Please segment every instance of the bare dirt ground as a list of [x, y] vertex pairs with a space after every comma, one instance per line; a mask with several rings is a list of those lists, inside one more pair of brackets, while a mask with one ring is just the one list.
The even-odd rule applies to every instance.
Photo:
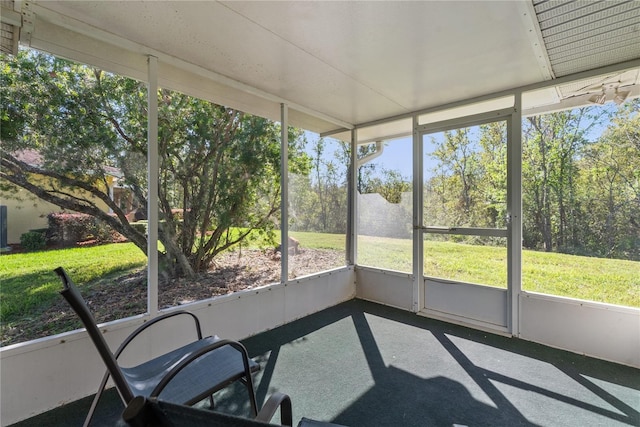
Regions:
[[[159, 308], [166, 308], [266, 285], [280, 282], [280, 254], [270, 250], [244, 250], [227, 254], [217, 258], [209, 271], [201, 274], [193, 280], [180, 279], [169, 282], [160, 278], [159, 291]], [[101, 323], [144, 313], [146, 309], [146, 270], [143, 269], [114, 279], [106, 279], [99, 282], [83, 295], [93, 312], [97, 322]], [[10, 326], [3, 324], [0, 333], [0, 343], [4, 346], [76, 329], [82, 326], [64, 300], [60, 297], [51, 307], [40, 313], [35, 313]], [[294, 278], [345, 265], [344, 252], [340, 251], [304, 248], [296, 254], [289, 255], [289, 277]]]

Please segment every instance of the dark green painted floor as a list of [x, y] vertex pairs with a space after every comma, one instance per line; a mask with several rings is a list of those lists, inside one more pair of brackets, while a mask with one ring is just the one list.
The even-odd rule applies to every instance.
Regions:
[[[276, 390], [289, 394], [293, 403], [294, 425], [302, 416], [352, 426], [640, 426], [640, 370], [594, 359], [516, 339], [503, 337], [420, 317], [410, 313], [359, 300], [352, 300], [278, 328], [244, 340], [249, 352], [262, 366], [255, 379], [259, 403]], [[19, 426], [73, 426], [81, 424], [90, 402], [85, 399], [14, 425]], [[248, 409], [241, 398], [244, 388], [232, 388], [216, 396], [217, 410], [234, 413], [246, 413]], [[117, 397], [112, 391], [101, 405], [97, 425], [113, 425], [121, 410]]]

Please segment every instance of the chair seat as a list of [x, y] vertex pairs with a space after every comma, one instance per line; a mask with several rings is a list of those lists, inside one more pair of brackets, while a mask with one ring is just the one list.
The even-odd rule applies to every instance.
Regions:
[[[192, 313], [182, 310], [174, 311], [160, 315], [141, 325], [128, 336], [114, 354], [110, 349], [97, 325], [88, 305], [62, 266], [54, 270], [62, 280], [64, 288], [60, 293], [79, 317], [107, 368], [106, 372], [95, 395], [84, 423], [85, 427], [89, 425], [109, 377], [113, 378], [123, 403], [127, 405], [134, 400], [136, 396], [164, 399], [184, 405], [192, 405], [209, 396], [213, 407], [213, 393], [239, 380], [246, 386], [252, 412], [254, 417], [258, 415], [258, 408], [251, 373], [259, 369], [259, 365], [249, 358], [245, 347], [239, 342], [212, 336], [203, 339], [199, 319]], [[118, 357], [122, 352], [137, 336], [151, 327], [178, 316], [191, 317], [198, 340], [136, 366], [124, 368], [118, 364]]]
[[[237, 350], [231, 346], [225, 345], [203, 355], [189, 364], [172, 379], [162, 391], [158, 398], [187, 405], [192, 405], [244, 376], [244, 370], [243, 359]], [[168, 372], [185, 358], [200, 349], [221, 340], [216, 335], [196, 341], [163, 355], [136, 366], [122, 369], [126, 380], [135, 395], [149, 397], [156, 386]], [[250, 358], [249, 363], [251, 372], [259, 371], [259, 365]]]

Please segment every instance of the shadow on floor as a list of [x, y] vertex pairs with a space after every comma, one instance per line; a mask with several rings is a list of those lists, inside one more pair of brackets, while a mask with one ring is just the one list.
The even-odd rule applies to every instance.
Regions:
[[[640, 425], [640, 370], [559, 350], [514, 338], [508, 338], [421, 317], [411, 313], [360, 300], [352, 300], [244, 340], [250, 355], [261, 364], [261, 371], [254, 377], [259, 404], [275, 391], [287, 392], [292, 398], [295, 424], [302, 416], [352, 426], [530, 426]], [[17, 426], [80, 426], [91, 402], [87, 398], [14, 425]], [[216, 410], [246, 416], [248, 412], [244, 386], [230, 387], [216, 395]], [[100, 404], [95, 425], [114, 425], [123, 407], [112, 389]]]

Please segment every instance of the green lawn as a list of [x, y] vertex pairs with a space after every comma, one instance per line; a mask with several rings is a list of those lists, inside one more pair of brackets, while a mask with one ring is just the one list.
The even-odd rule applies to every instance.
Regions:
[[[146, 266], [146, 256], [130, 242], [100, 246], [0, 256], [0, 316], [5, 325], [25, 317], [35, 316], [59, 298], [60, 282], [51, 270], [63, 265], [78, 284], [85, 289], [100, 281]], [[550, 294], [636, 307], [640, 307], [640, 262], [593, 258], [560, 254], [523, 251], [523, 289]], [[444, 242], [425, 242], [425, 275], [502, 287], [506, 287], [506, 249]], [[411, 273], [411, 240], [361, 236], [358, 240], [359, 264]], [[299, 240], [303, 248], [333, 249], [344, 250], [346, 237], [341, 234], [327, 234], [295, 232], [293, 236]]]
[[324, 249], [333, 249], [344, 250], [346, 242], [346, 238], [344, 234], [317, 233], [309, 232], [290, 232], [290, 235], [298, 240], [303, 248]]
[[[636, 307], [640, 307], [640, 262], [568, 255], [524, 250], [522, 263], [523, 289], [548, 294]], [[507, 284], [507, 253], [506, 248], [444, 242], [424, 241], [424, 275], [429, 276], [506, 288]], [[410, 273], [412, 269], [412, 240], [362, 236], [358, 237], [358, 264], [401, 271]]]
[[[60, 298], [58, 293], [61, 288], [60, 280], [52, 270], [62, 265], [82, 290], [99, 281], [112, 278], [120, 274], [125, 274], [134, 269], [142, 268], [147, 262], [146, 256], [132, 243], [119, 243], [90, 247], [64, 249], [29, 253], [7, 254], [0, 255], [0, 318], [4, 324], [10, 323], [24, 316], [31, 316], [40, 312], [54, 301]], [[344, 236], [312, 233], [295, 233], [304, 247], [319, 248], [329, 248], [344, 247]], [[245, 246], [262, 248], [272, 246], [266, 235], [256, 232]]]
[[3, 323], [13, 321], [22, 316], [30, 316], [40, 311], [54, 300], [60, 298], [58, 292], [62, 287], [60, 280], [52, 270], [59, 266], [64, 266], [76, 283], [82, 288], [91, 283], [146, 265], [146, 256], [132, 243], [119, 243], [83, 248], [73, 248], [29, 253], [7, 254], [0, 256], [0, 317]]

